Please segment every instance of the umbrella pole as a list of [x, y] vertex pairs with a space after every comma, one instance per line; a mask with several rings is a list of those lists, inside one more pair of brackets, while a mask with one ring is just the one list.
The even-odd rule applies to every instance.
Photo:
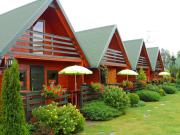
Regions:
[[128, 74], [127, 76], [127, 82], [128, 80]]
[[75, 98], [74, 96], [75, 100], [75, 105], [77, 105], [77, 76], [75, 74]]

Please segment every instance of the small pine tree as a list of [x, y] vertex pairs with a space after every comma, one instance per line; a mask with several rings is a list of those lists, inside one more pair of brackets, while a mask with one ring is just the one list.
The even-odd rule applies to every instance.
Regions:
[[141, 80], [146, 81], [147, 79], [146, 75], [143, 69], [141, 68], [139, 71], [139, 75], [137, 77], [138, 80]]
[[3, 112], [3, 121], [2, 128], [3, 126], [2, 134], [5, 135], [29, 135], [29, 132], [26, 125], [25, 116], [23, 107], [22, 98], [20, 94], [20, 89], [19, 72], [19, 68], [18, 64], [16, 60], [14, 60], [12, 65], [10, 68], [6, 69], [3, 76], [2, 89], [2, 96], [3, 106], [2, 104]]

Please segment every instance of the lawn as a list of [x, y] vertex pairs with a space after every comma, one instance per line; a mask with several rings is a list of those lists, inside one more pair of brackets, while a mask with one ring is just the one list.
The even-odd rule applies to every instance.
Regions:
[[131, 108], [128, 110], [126, 115], [117, 118], [109, 121], [103, 122], [87, 122], [85, 128], [84, 132], [83, 132], [78, 135], [180, 135], [180, 91], [176, 94], [172, 95], [168, 95], [162, 98], [160, 102], [158, 102], [146, 103], [146, 106], [142, 107], [135, 108]]

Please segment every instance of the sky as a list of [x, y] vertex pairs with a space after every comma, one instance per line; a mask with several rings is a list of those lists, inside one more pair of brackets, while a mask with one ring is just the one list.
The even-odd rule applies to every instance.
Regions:
[[[180, 19], [179, 15], [180, 11], [179, 4], [180, 6], [180, 0], [60, 0], [60, 4], [61, 3], [75, 31], [78, 31], [98, 27], [109, 25], [116, 24], [120, 33], [120, 35], [123, 41], [133, 39], [144, 38], [147, 47], [152, 47], [157, 46], [161, 48], [168, 49], [172, 54], [176, 55], [177, 51], [180, 50]], [[11, 2], [6, 0], [0, 0], [0, 14], [33, 1], [35, 0], [11, 0]]]

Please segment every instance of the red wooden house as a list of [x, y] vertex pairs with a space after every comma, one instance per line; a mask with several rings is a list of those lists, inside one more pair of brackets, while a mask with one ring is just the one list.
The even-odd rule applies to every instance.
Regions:
[[105, 79], [104, 78], [102, 68], [105, 67], [108, 69], [108, 79], [107, 79], [109, 84], [112, 84], [120, 82], [123, 80], [123, 76], [117, 76], [117, 72], [123, 69], [130, 68], [130, 64], [127, 57], [126, 53], [124, 49], [123, 43], [120, 36], [116, 25], [110, 25], [112, 26], [108, 26], [82, 31], [76, 33], [77, 37], [79, 40], [81, 47], [86, 55], [87, 58], [90, 64], [90, 67], [93, 72], [93, 75], [86, 76], [85, 78], [85, 82], [89, 84], [92, 82], [101, 82], [103, 83]]
[[[60, 84], [64, 88], [68, 90], [74, 90], [74, 77], [72, 76], [58, 75], [58, 72], [65, 67], [72, 65], [79, 65], [88, 66], [88, 63], [84, 54], [80, 47], [73, 30], [58, 0], [39, 0], [36, 1], [3, 14], [0, 17], [0, 55], [1, 57], [0, 66], [1, 71], [0, 80], [2, 79], [3, 70], [7, 67], [7, 63], [12, 57], [18, 60], [20, 67], [20, 79], [22, 87], [22, 90], [33, 91], [42, 90], [42, 84], [49, 85], [51, 83]], [[78, 82], [79, 87], [81, 83], [82, 79], [79, 75]]]
[[153, 47], [151, 48], [147, 48], [147, 50], [150, 60], [152, 68], [151, 73], [151, 80], [155, 78], [159, 78], [159, 74], [158, 76], [159, 72], [165, 71], [164, 70], [164, 66], [160, 51], [158, 47]]
[[[138, 71], [142, 68], [145, 72], [147, 77], [147, 81], [151, 80], [150, 79], [151, 73], [151, 65], [150, 61], [146, 48], [145, 43], [143, 39], [138, 39], [134, 40], [129, 40], [124, 42], [125, 49], [127, 53], [129, 60], [131, 64], [132, 69], [136, 71]], [[132, 77], [134, 81], [135, 78], [136, 77]]]

